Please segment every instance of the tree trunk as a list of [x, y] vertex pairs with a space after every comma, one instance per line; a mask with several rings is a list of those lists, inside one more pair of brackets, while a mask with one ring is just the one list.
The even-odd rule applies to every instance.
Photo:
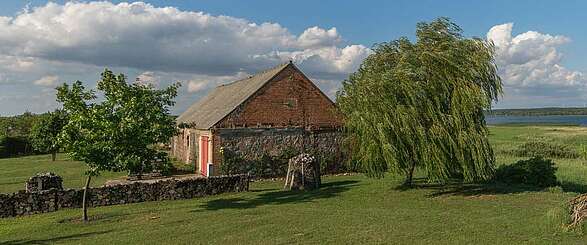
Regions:
[[87, 195], [92, 176], [90, 175], [88, 175], [88, 176], [84, 190], [83, 197], [82, 207], [83, 211], [83, 221], [86, 222], [88, 221], [87, 208]]
[[407, 173], [406, 179], [404, 183], [404, 186], [408, 186], [409, 187], [413, 186], [413, 175], [415, 168], [415, 163], [412, 162]]
[[56, 152], [54, 151], [51, 153], [52, 161], [55, 161], [56, 159]]

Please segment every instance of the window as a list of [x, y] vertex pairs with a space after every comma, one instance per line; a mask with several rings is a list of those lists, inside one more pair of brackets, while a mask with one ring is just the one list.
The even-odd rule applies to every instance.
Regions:
[[187, 146], [189, 147], [190, 145], [190, 141], [189, 134], [186, 138], [187, 142]]
[[287, 99], [284, 103], [285, 106], [289, 108], [293, 108], [296, 107], [297, 103], [297, 100], [292, 98], [288, 98], [290, 99]]

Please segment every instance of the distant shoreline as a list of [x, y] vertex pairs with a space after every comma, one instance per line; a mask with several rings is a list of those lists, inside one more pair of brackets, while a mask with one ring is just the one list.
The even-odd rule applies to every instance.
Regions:
[[551, 116], [574, 115], [587, 115], [587, 108], [583, 107], [567, 107], [563, 108], [559, 107], [548, 107], [546, 108], [535, 108], [513, 109], [494, 109], [490, 111], [485, 111], [485, 116]]

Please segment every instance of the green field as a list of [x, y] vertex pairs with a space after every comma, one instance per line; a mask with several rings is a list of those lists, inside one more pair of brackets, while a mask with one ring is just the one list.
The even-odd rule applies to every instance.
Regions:
[[[16, 218], [0, 219], [0, 244], [43, 244], [62, 243], [85, 244], [170, 244], [193, 244], [206, 243], [239, 244], [327, 243], [336, 244], [376, 243], [417, 244], [586, 244], [587, 238], [577, 232], [566, 232], [561, 229], [559, 216], [564, 210], [562, 205], [579, 192], [587, 192], [587, 165], [581, 159], [554, 159], [559, 167], [558, 176], [563, 183], [562, 188], [538, 191], [522, 187], [491, 185], [467, 185], [451, 184], [445, 187], [420, 182], [415, 189], [400, 189], [401, 178], [389, 176], [381, 180], [367, 178], [361, 175], [332, 177], [326, 177], [324, 187], [317, 191], [299, 193], [280, 191], [281, 182], [252, 182], [250, 192], [229, 194], [190, 200], [167, 201], [93, 208], [90, 213], [94, 220], [86, 224], [79, 223], [80, 209], [61, 210], [57, 212]], [[498, 164], [508, 164], [520, 159], [507, 154], [508, 150], [534, 137], [544, 137], [556, 142], [572, 145], [578, 149], [583, 142], [587, 142], [587, 129], [563, 126], [491, 126], [491, 140], [497, 154]], [[0, 191], [5, 192], [21, 188], [23, 181], [36, 172], [50, 170], [64, 176], [66, 187], [82, 186], [82, 164], [70, 161], [49, 162], [48, 157], [36, 156], [0, 160]], [[106, 177], [116, 177], [115, 173]]]
[[[0, 159], [0, 193], [6, 193], [13, 192], [24, 189], [24, 183], [32, 176], [37, 173], [46, 172], [53, 172], [63, 177], [64, 185], [65, 188], [82, 188], [86, 180], [84, 176], [85, 169], [82, 163], [69, 160], [65, 154], [58, 154], [56, 161], [52, 163], [50, 155], [26, 156], [28, 157]], [[106, 180], [116, 178], [125, 174], [123, 173], [104, 172], [101, 176], [92, 178], [92, 186], [101, 186]]]

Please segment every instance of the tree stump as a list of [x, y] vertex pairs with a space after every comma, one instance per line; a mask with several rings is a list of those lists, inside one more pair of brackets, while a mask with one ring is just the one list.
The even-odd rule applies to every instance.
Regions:
[[284, 189], [287, 190], [309, 190], [319, 188], [321, 183], [320, 168], [319, 163], [315, 160], [317, 159], [309, 154], [305, 153], [294, 157], [289, 160], [288, 169], [285, 182]]
[[575, 227], [581, 223], [587, 216], [587, 194], [583, 194], [574, 198], [570, 201], [571, 213], [571, 222], [569, 226], [571, 227]]

